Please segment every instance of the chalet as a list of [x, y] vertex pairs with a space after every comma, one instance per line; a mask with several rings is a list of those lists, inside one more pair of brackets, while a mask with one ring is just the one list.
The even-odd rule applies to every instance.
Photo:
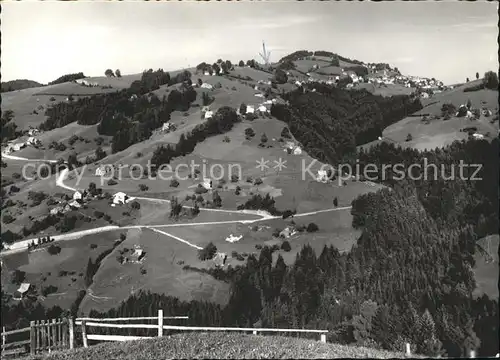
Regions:
[[259, 111], [263, 113], [268, 112], [268, 110], [266, 106], [262, 105], [261, 104], [258, 108], [258, 112]]
[[28, 131], [28, 136], [35, 136], [39, 134], [39, 130], [34, 128], [30, 128]]
[[255, 110], [254, 106], [250, 105], [247, 105], [246, 112], [248, 114], [252, 114], [256, 111]]
[[302, 153], [302, 151], [300, 147], [296, 147], [293, 151], [293, 154], [296, 155], [301, 155]]
[[204, 119], [206, 120], [212, 118], [214, 114], [213, 115], [213, 111], [206, 111], [204, 114]]
[[225, 239], [228, 242], [233, 243], [238, 241], [242, 239], [243, 235], [237, 236], [235, 236], [231, 234]]
[[484, 139], [484, 135], [477, 133], [475, 133], [472, 135], [474, 139], [479, 140], [480, 140]]
[[281, 231], [279, 235], [281, 238], [285, 238], [285, 239], [290, 237], [296, 234], [298, 232], [292, 227], [286, 227], [285, 229]]
[[61, 206], [57, 206], [55, 207], [50, 210], [50, 214], [53, 215], [57, 215], [61, 213], [63, 213], [64, 208]]
[[129, 197], [123, 192], [119, 192], [113, 195], [112, 203], [116, 205], [121, 204], [125, 204], [127, 201], [128, 203]]
[[207, 83], [203, 83], [200, 87], [206, 89], [212, 90], [213, 88], [213, 86], [212, 85]]
[[214, 256], [213, 261], [216, 267], [222, 267], [225, 265], [227, 258], [227, 254], [223, 253], [218, 253]]
[[167, 122], [162, 125], [162, 131], [164, 132], [175, 131], [175, 125], [169, 122]]
[[135, 246], [134, 250], [130, 256], [130, 257], [129, 261], [132, 263], [139, 263], [144, 259], [145, 253], [143, 249], [138, 246]]
[[201, 184], [204, 188], [208, 190], [211, 189], [212, 189], [212, 180], [208, 178], [204, 178], [203, 181], [203, 183]]
[[323, 182], [324, 183], [328, 182], [328, 175], [326, 170], [318, 170], [317, 176], [316, 180], [319, 182]]
[[29, 283], [22, 283], [14, 294], [14, 299], [20, 300], [26, 295], [29, 290], [31, 286]]
[[82, 200], [83, 196], [83, 194], [79, 191], [75, 191], [72, 198], [74, 199], [72, 200]]
[[108, 171], [108, 168], [106, 166], [102, 165], [101, 165], [96, 169], [95, 174], [97, 176], [103, 176], [107, 175]]
[[254, 95], [255, 96], [261, 98], [265, 97], [264, 96], [263, 94], [259, 93]]
[[76, 209], [81, 208], [81, 204], [76, 200], [74, 200], [68, 203], [68, 204], [72, 209]]

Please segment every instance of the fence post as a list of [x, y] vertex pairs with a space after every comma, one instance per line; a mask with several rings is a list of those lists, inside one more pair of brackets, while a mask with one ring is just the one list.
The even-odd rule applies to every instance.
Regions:
[[68, 323], [67, 319], [62, 319], [62, 326], [61, 330], [62, 342], [62, 349], [66, 349], [67, 347], [68, 341], [68, 333], [67, 335], [68, 327]]
[[253, 335], [257, 335], [257, 331], [252, 331]]
[[470, 350], [470, 356], [468, 357], [472, 358], [475, 358], [476, 354], [475, 350]]
[[41, 320], [40, 328], [41, 332], [41, 339], [42, 337], [41, 346], [41, 351], [45, 351], [46, 349], [46, 343], [47, 345], [46, 337], [46, 333], [45, 320]]
[[69, 337], [69, 349], [73, 349], [74, 347], [74, 326], [73, 319], [71, 318], [68, 319]]
[[163, 335], [163, 311], [164, 310], [160, 309], [158, 311], [158, 337], [162, 337]]
[[84, 320], [82, 320], [82, 325], [81, 323], [82, 331], [83, 345], [86, 349], [88, 346], [86, 330], [86, 321]]
[[6, 337], [5, 333], [6, 331], [5, 327], [6, 326], [2, 327], [2, 345], [4, 346], [6, 343]]
[[52, 338], [52, 350], [56, 350], [58, 345], [57, 342], [58, 337], [57, 332], [57, 319], [52, 319], [52, 334], [51, 332]]
[[327, 342], [326, 339], [326, 334], [321, 334], [321, 342], [326, 343]]
[[409, 356], [411, 355], [411, 352], [410, 343], [406, 343], [406, 355]]
[[31, 321], [30, 324], [30, 354], [33, 355], [35, 354], [36, 346], [36, 334], [35, 321]]

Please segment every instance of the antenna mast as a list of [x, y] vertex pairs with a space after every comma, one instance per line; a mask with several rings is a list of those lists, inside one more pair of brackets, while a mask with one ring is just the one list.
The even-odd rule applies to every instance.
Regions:
[[265, 43], [263, 40], [262, 46], [263, 50], [261, 54], [260, 52], [259, 54], [263, 60], [265, 65], [269, 65], [270, 60], [270, 56], [271, 52], [266, 51]]

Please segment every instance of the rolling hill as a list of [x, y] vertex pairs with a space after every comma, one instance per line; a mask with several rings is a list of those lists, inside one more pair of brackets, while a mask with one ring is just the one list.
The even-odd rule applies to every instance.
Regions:
[[26, 79], [16, 79], [18, 80], [13, 80], [1, 83], [1, 91], [2, 93], [16, 91], [31, 88], [44, 86], [44, 85], [35, 81]]

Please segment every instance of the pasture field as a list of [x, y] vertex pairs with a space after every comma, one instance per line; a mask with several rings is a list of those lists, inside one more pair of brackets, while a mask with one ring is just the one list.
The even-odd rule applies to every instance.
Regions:
[[[182, 260], [186, 262], [197, 258], [197, 250], [183, 243], [148, 229], [133, 229], [128, 231], [127, 239], [105, 258], [99, 270], [89, 291], [93, 295], [88, 295], [84, 298], [80, 310], [84, 314], [93, 309], [103, 311], [114, 307], [121, 301], [126, 299], [133, 293], [140, 290], [148, 290], [177, 297], [182, 300], [188, 301], [193, 299], [211, 301], [222, 304], [227, 302], [229, 294], [228, 284], [216, 280], [209, 275], [183, 270]], [[135, 245], [140, 245], [145, 252], [145, 256], [142, 264], [129, 263], [121, 264], [115, 259], [119, 251], [125, 248], [131, 248]]]
[[[119, 232], [104, 233], [86, 236], [74, 241], [63, 241], [56, 244], [61, 247], [61, 252], [57, 255], [50, 255], [44, 247], [28, 252], [24, 252], [2, 258], [4, 266], [2, 270], [2, 285], [12, 291], [18, 287], [11, 283], [9, 278], [3, 276], [16, 269], [26, 272], [26, 281], [36, 288], [40, 299], [45, 306], [50, 307], [56, 305], [69, 309], [77, 297], [79, 291], [85, 289], [84, 277], [89, 257], [94, 262], [101, 253], [112, 248], [115, 242], [119, 237]], [[48, 286], [56, 286], [58, 291], [45, 297], [41, 297], [41, 289]]]

